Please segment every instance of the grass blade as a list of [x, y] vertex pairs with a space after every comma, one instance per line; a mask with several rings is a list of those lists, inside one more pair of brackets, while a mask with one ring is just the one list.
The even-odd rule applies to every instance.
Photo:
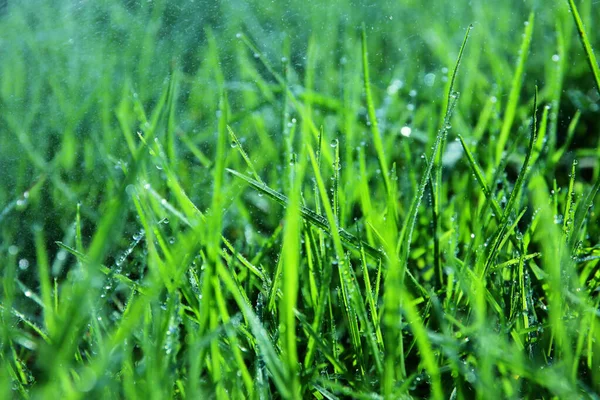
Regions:
[[582, 21], [577, 8], [575, 4], [574, 0], [568, 0], [569, 6], [577, 27], [578, 32], [580, 39], [585, 51], [588, 63], [595, 80], [596, 88], [600, 95], [600, 69], [596, 60], [596, 58], [589, 40], [585, 31], [585, 28]]
[[[437, 153], [433, 154], [435, 160], [433, 182], [430, 181], [432, 197], [433, 221], [432, 220], [433, 230], [435, 270], [441, 288], [443, 285], [443, 278], [442, 263], [440, 251], [440, 244], [439, 219], [442, 206], [441, 201], [442, 179], [442, 160], [445, 148], [449, 126], [445, 125], [438, 127], [440, 131], [444, 132]], [[453, 70], [448, 84], [446, 96], [441, 115], [441, 123], [446, 124], [446, 112], [452, 101], [458, 95], [453, 92], [457, 75], [470, 32], [473, 27], [471, 24], [467, 29]]]
[[534, 24], [534, 13], [531, 12], [525, 27], [525, 31], [519, 54], [517, 65], [513, 78], [501, 130], [498, 139], [496, 146], [496, 163], [500, 162], [506, 144], [515, 118], [518, 101], [522, 85], [524, 71], [527, 60], [533, 32]]
[[385, 155], [383, 143], [379, 129], [373, 100], [371, 91], [368, 61], [366, 30], [364, 23], [362, 29], [362, 52], [363, 74], [364, 83], [370, 126], [374, 144], [382, 174], [386, 190], [390, 196], [391, 183], [390, 180], [388, 164]]
[[[298, 167], [294, 173], [294, 178], [289, 189], [290, 195], [287, 205], [286, 210], [281, 259], [282, 259], [282, 289], [283, 293], [280, 305], [280, 316], [279, 320], [280, 328], [283, 334], [283, 355], [287, 368], [288, 384], [293, 398], [298, 398], [302, 395], [299, 377], [297, 341], [296, 334], [296, 321], [295, 310], [297, 306], [299, 286], [300, 252], [300, 237], [302, 230], [301, 211], [301, 188], [304, 172], [304, 162], [294, 164]], [[300, 159], [305, 160], [306, 156]]]
[[[326, 218], [305, 207], [301, 206], [300, 211], [304, 219], [333, 237], [337, 233], [343, 242], [354, 249], [359, 251], [362, 245], [369, 256], [379, 259], [384, 255], [378, 250], [341, 228], [332, 229]], [[227, 168], [228, 172], [243, 180], [260, 192], [263, 193], [285, 207], [287, 207], [289, 202], [288, 198], [284, 195], [255, 180], [244, 175], [234, 170]]]

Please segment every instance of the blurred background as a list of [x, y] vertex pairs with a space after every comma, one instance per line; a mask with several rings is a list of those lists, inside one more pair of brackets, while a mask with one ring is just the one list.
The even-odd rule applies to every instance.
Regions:
[[[309, 129], [292, 107], [285, 108], [280, 84], [264, 63], [287, 79], [292, 92], [311, 107], [314, 124], [324, 127], [327, 142], [339, 137], [344, 165], [355, 166], [354, 149], [364, 144], [369, 122], [364, 105], [360, 45], [361, 25], [366, 26], [373, 90], [384, 141], [401, 175], [411, 155], [423, 154], [437, 130], [446, 84], [468, 25], [474, 26], [456, 85], [461, 97], [453, 117], [453, 128], [484, 153], [497, 136], [518, 60], [526, 22], [533, 11], [535, 24], [513, 131], [528, 129], [534, 85], [540, 88], [540, 104], [550, 106], [550, 139], [559, 144], [565, 141], [567, 128], [577, 109], [582, 115], [568, 151], [584, 160], [584, 180], [597, 174], [598, 134], [598, 97], [566, 1], [496, 1], [492, 2], [404, 1], [299, 1], [101, 0], [19, 1], [3, 0], [0, 9], [0, 257], [9, 254], [22, 260], [23, 274], [35, 253], [32, 230], [43, 230], [57, 272], [64, 260], [52, 242], [72, 238], [76, 205], [81, 204], [85, 240], [103, 212], [103, 206], [123, 181], [139, 133], [147, 129], [152, 112], [175, 80], [175, 105], [170, 122], [176, 138], [172, 154], [177, 154], [177, 175], [200, 210], [208, 207], [220, 85], [226, 89], [230, 105], [230, 121], [261, 174], [279, 191], [285, 187], [282, 170], [289, 161], [281, 150], [284, 135], [297, 120], [299, 130]], [[593, 23], [600, 20], [600, 7], [587, 0], [578, 3], [593, 46], [600, 48], [600, 38]], [[249, 224], [276, 227], [282, 213], [266, 214]], [[169, 127], [164, 116], [158, 114], [157, 131], [160, 138]], [[567, 167], [556, 166], [558, 182], [567, 182]], [[352, 185], [352, 167], [342, 173], [345, 185]], [[155, 171], [153, 186], [161, 187], [160, 171]], [[250, 51], [243, 38], [256, 46], [257, 53]], [[232, 208], [228, 222], [240, 218]], [[467, 172], [467, 163], [459, 163], [458, 168]], [[368, 166], [377, 166], [374, 156]]]

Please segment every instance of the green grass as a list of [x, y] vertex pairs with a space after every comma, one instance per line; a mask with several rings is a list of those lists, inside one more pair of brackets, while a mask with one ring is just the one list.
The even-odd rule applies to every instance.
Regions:
[[600, 392], [600, 230], [597, 209], [600, 184], [600, 74], [596, 57], [600, 41], [594, 22], [600, 19], [600, 8], [592, 0], [480, 2], [379, 2], [353, 1], [313, 2], [118, 0], [91, 2], [10, 2], [0, 14], [0, 398], [144, 398], [359, 399], [436, 398], [599, 398]]

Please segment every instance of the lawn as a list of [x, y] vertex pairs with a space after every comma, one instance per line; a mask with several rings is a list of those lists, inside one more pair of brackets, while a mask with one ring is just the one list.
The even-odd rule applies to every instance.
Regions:
[[594, 53], [600, 55], [600, 3], [593, 0], [405, 1], [128, 0], [7, 1], [0, 11], [0, 398], [51, 399], [272, 399], [379, 399], [600, 398], [600, 227], [598, 215], [600, 178], [600, 72]]

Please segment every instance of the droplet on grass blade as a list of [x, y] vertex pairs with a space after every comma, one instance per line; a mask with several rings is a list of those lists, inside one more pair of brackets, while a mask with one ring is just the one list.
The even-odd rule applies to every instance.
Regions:
[[436, 75], [432, 73], [429, 73], [425, 75], [424, 80], [425, 85], [431, 87], [435, 84], [436, 76]]

